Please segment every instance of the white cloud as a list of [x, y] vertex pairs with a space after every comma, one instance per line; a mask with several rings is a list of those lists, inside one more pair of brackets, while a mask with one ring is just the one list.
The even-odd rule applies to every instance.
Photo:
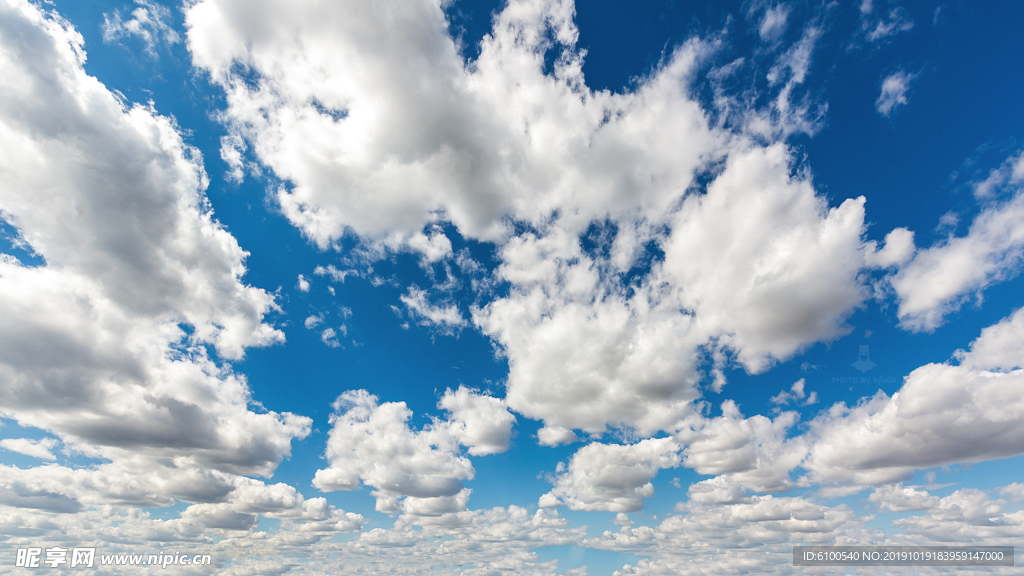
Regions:
[[464, 387], [460, 387], [455, 391], [448, 389], [437, 405], [449, 413], [449, 431], [462, 445], [467, 447], [469, 454], [474, 456], [501, 453], [508, 449], [515, 417], [506, 407], [504, 401], [495, 397], [480, 394]]
[[134, 0], [138, 7], [131, 11], [131, 17], [125, 20], [119, 10], [115, 9], [113, 15], [105, 14], [102, 29], [104, 42], [113, 42], [126, 37], [137, 36], [144, 42], [147, 53], [156, 56], [156, 45], [161, 42], [169, 44], [175, 44], [181, 41], [180, 35], [168, 23], [171, 13], [168, 8], [159, 4], [145, 0]]
[[885, 40], [897, 34], [913, 29], [915, 23], [909, 17], [902, 6], [894, 6], [887, 12], [880, 9], [876, 15], [874, 3], [869, 0], [863, 0], [860, 5], [861, 17], [860, 18], [861, 32], [869, 43]]
[[[242, 282], [247, 254], [214, 217], [204, 193], [206, 178], [198, 151], [186, 145], [174, 123], [147, 106], [130, 106], [83, 70], [83, 39], [67, 22], [26, 2], [11, 0], [0, 3], [0, 180], [0, 215], [46, 263], [30, 268], [9, 255], [0, 255], [0, 377], [4, 385], [0, 416], [53, 433], [69, 453], [93, 459], [94, 464], [73, 469], [54, 465], [2, 469], [3, 500], [9, 507], [90, 513], [90, 507], [109, 504], [167, 506], [179, 499], [188, 503], [221, 500], [239, 475], [270, 475], [290, 452], [292, 439], [309, 435], [311, 420], [294, 414], [249, 410], [253, 399], [244, 377], [208, 355], [205, 345], [210, 343], [222, 360], [242, 358], [246, 348], [282, 342], [284, 334], [263, 320], [277, 307], [270, 293]], [[36, 444], [42, 457], [48, 444]]]
[[617, 445], [597, 443], [588, 444], [574, 454], [567, 467], [559, 466], [559, 472], [554, 481], [554, 488], [541, 499], [541, 506], [567, 505], [571, 510], [598, 510], [620, 512], [639, 511], [643, 506], [643, 499], [655, 495], [651, 481], [660, 469], [671, 468], [680, 465], [679, 445], [670, 438], [644, 440], [633, 445]]
[[914, 76], [902, 70], [900, 70], [885, 77], [881, 86], [881, 91], [875, 103], [877, 111], [884, 116], [888, 117], [895, 113], [897, 109], [907, 105], [909, 101], [907, 94]]
[[[329, 7], [269, 6], [255, 19], [244, 17], [248, 5], [230, 0], [209, 0], [191, 5], [187, 11], [188, 43], [195, 63], [226, 91], [232, 128], [247, 139], [260, 161], [296, 186], [277, 195], [288, 218], [323, 247], [333, 243], [348, 227], [361, 235], [381, 239], [394, 234], [409, 239], [442, 216], [468, 237], [496, 239], [506, 234], [505, 215], [540, 223], [555, 209], [576, 207], [584, 218], [633, 210], [639, 201], [642, 211], [653, 214], [667, 207], [715, 139], [708, 131], [698, 105], [687, 97], [681, 86], [707, 47], [693, 42], [676, 51], [644, 88], [629, 96], [590, 91], [583, 85], [571, 2], [514, 2], [496, 16], [492, 33], [484, 39], [479, 58], [471, 64], [464, 62], [448, 32], [444, 14], [436, 2], [408, 0], [401, 11], [337, 4]], [[544, 75], [544, 51], [558, 51], [555, 75]], [[257, 84], [242, 82], [235, 74], [237, 61], [259, 77]], [[257, 101], [265, 103], [266, 117], [251, 114]], [[270, 33], [259, 22], [274, 22], [277, 33]]]
[[915, 331], [930, 331], [941, 325], [947, 315], [958, 310], [965, 301], [973, 296], [978, 298], [987, 287], [1015, 276], [1019, 273], [1024, 259], [1024, 189], [1017, 189], [1015, 197], [985, 207], [975, 218], [966, 236], [950, 237], [922, 250], [890, 280], [899, 300], [898, 315], [902, 326]]
[[817, 394], [813, 391], [808, 395], [804, 389], [807, 382], [802, 378], [794, 383], [789, 391], [782, 391], [777, 395], [770, 399], [771, 404], [786, 405], [792, 402], [800, 404], [799, 400], [805, 400], [802, 405], [814, 405], [817, 401]]
[[400, 296], [401, 302], [406, 305], [413, 317], [420, 319], [420, 325], [427, 326], [432, 326], [448, 333], [452, 333], [468, 324], [455, 305], [442, 306], [431, 304], [427, 299], [427, 292], [411, 285], [406, 293]]
[[874, 489], [869, 497], [869, 501], [876, 504], [881, 511], [902, 512], [924, 510], [935, 507], [939, 502], [939, 498], [931, 495], [926, 491], [919, 490], [915, 487], [909, 486], [905, 487], [901, 484], [882, 486]]
[[1016, 190], [1024, 181], [1024, 151], [1020, 151], [1016, 156], [1011, 155], [1001, 166], [991, 171], [988, 177], [983, 181], [974, 183], [974, 194], [976, 198], [983, 201], [995, 198], [1000, 192]]
[[300, 274], [299, 273], [296, 288], [302, 292], [309, 292], [311, 286], [307, 278]]
[[337, 332], [332, 328], [328, 327], [322, 331], [320, 336], [323, 343], [332, 348], [336, 348], [341, 346], [341, 345], [337, 338]]
[[806, 452], [806, 443], [802, 437], [787, 439], [787, 434], [799, 418], [795, 412], [783, 412], [773, 420], [759, 414], [745, 419], [732, 399], [722, 402], [722, 416], [699, 420], [675, 435], [676, 439], [685, 446], [683, 464], [702, 474], [725, 475], [723, 481], [761, 492], [776, 492], [788, 490], [793, 484], [789, 476], [790, 471], [800, 464]]
[[474, 455], [492, 454], [507, 449], [514, 418], [504, 407], [501, 401], [460, 387], [455, 393], [449, 389], [438, 404], [451, 414], [448, 421], [436, 420], [417, 431], [409, 427], [412, 414], [403, 401], [378, 404], [378, 399], [363, 390], [345, 392], [335, 401], [326, 453], [330, 466], [317, 471], [313, 481], [316, 487], [325, 491], [357, 489], [361, 482], [373, 488], [378, 510], [382, 512], [437, 515], [465, 509], [469, 494], [461, 481], [473, 478], [475, 471], [468, 458], [463, 455], [460, 446], [465, 446]]
[[[452, 249], [440, 226], [450, 222], [462, 237], [495, 242], [501, 264], [496, 278], [509, 283], [509, 295], [472, 309], [472, 320], [509, 360], [508, 406], [550, 428], [598, 433], [609, 427], [635, 427], [641, 436], [674, 428], [691, 410], [703, 377], [695, 368], [706, 353], [714, 357], [716, 386], [724, 385], [724, 369], [734, 355], [750, 372], [762, 371], [814, 343], [844, 335], [844, 319], [868, 297], [862, 268], [898, 261], [904, 254], [876, 254], [875, 245], [864, 242], [863, 198], [832, 207], [813, 188], [808, 174], [794, 170], [790, 151], [782, 144], [761, 146], [799, 132], [813, 133], [825, 109], [796, 91], [806, 80], [823, 27], [809, 24], [769, 71], [770, 103], [758, 110], [734, 98], [744, 135], [713, 126], [690, 90], [694, 77], [722, 39], [690, 39], [671, 51], [633, 90], [619, 94], [589, 89], [584, 82], [572, 2], [565, 0], [514, 0], [497, 14], [474, 62], [463, 60], [437, 2], [404, 0], [401, 9], [341, 3], [325, 6], [270, 4], [256, 16], [239, 0], [203, 0], [187, 8], [188, 43], [194, 61], [227, 96], [225, 119], [231, 132], [249, 146], [259, 162], [288, 184], [276, 196], [287, 218], [320, 247], [330, 247], [348, 231], [370, 244], [416, 249], [427, 263], [447, 257]], [[401, 300], [418, 321], [452, 332], [467, 323], [459, 310], [412, 286]], [[607, 223], [610, 250], [604, 255], [584, 253], [579, 239], [592, 223]], [[666, 251], [631, 287], [621, 282], [635, 264], [649, 260], [649, 245]], [[783, 4], [770, 9], [772, 35], [783, 26]], [[697, 189], [698, 175], [713, 180], [705, 195]], [[513, 222], [531, 231], [514, 235]], [[342, 279], [325, 267], [314, 272]]]
[[304, 321], [304, 327], [308, 329], [314, 329], [322, 323], [324, 319], [322, 315], [309, 315]]
[[543, 446], [556, 446], [562, 444], [570, 444], [579, 440], [576, 434], [571, 430], [564, 428], [546, 426], [538, 430], [537, 436], [539, 444]]
[[24, 438], [6, 438], [0, 441], [0, 448], [25, 455], [44, 460], [54, 460], [57, 458], [50, 452], [57, 444], [56, 440], [52, 438], [44, 438], [39, 440], [35, 440]]
[[760, 22], [758, 30], [761, 40], [767, 42], [772, 42], [778, 40], [786, 31], [789, 12], [789, 8], [785, 3], [781, 3], [767, 8]]
[[911, 372], [898, 392], [891, 397], [882, 392], [851, 407], [838, 403], [810, 423], [810, 430], [815, 438], [804, 466], [811, 481], [877, 484], [904, 479], [914, 470], [959, 462], [975, 462], [1008, 457], [1024, 453], [1024, 395], [1024, 356], [1014, 353], [1024, 345], [1024, 311], [1018, 310], [1015, 314], [986, 329], [967, 352], [957, 352], [961, 365], [927, 364]]
[[332, 265], [328, 265], [327, 267], [317, 266], [314, 270], [314, 274], [320, 276], [329, 276], [333, 281], [345, 283], [344, 282], [347, 276], [352, 275], [359, 275], [358, 271], [354, 270], [340, 270]]
[[590, 548], [633, 553], [642, 557], [636, 565], [625, 565], [614, 575], [682, 575], [772, 573], [792, 563], [792, 544], [831, 544], [835, 542], [849, 542], [849, 535], [863, 534], [862, 525], [852, 510], [845, 506], [829, 507], [800, 498], [792, 497], [753, 496], [736, 502], [721, 502], [717, 499], [690, 502], [676, 506], [679, 514], [667, 517], [657, 526], [624, 527], [617, 532], [607, 531], [600, 536], [584, 540], [581, 545]]
[[421, 253], [424, 259], [428, 263], [433, 263], [439, 261], [452, 254], [452, 246], [450, 241], [444, 233], [438, 228], [434, 228], [429, 237], [422, 232], [415, 233], [408, 241], [408, 246], [415, 251]]
[[985, 542], [1002, 541], [1015, 541], [1024, 535], [1024, 510], [1007, 511], [1004, 507], [1006, 502], [991, 499], [982, 491], [975, 489], [960, 489], [947, 496], [930, 503], [928, 513], [895, 520], [893, 524], [913, 535], [939, 542], [957, 542], [981, 544]]
[[707, 194], [688, 196], [672, 221], [672, 231], [665, 244], [665, 278], [678, 293], [680, 306], [694, 312], [695, 329], [735, 349], [739, 361], [751, 372], [765, 371], [775, 360], [787, 359], [811, 342], [834, 339], [848, 332], [842, 320], [867, 297], [861, 273], [868, 251], [862, 240], [864, 221], [864, 198], [850, 199], [831, 209], [816, 193], [807, 177], [791, 176], [789, 153], [782, 145], [740, 150], [730, 156], [722, 173], [708, 186]]

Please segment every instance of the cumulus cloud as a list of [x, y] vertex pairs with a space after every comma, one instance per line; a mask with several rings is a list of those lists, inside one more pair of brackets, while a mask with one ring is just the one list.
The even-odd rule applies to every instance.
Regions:
[[620, 512], [639, 511], [643, 506], [643, 499], [654, 495], [654, 488], [651, 481], [660, 469], [671, 468], [680, 465], [679, 445], [670, 438], [644, 440], [633, 445], [620, 445], [592, 443], [582, 448], [574, 454], [567, 467], [561, 464], [552, 491], [541, 498], [540, 506], [555, 506], [563, 504], [574, 510], [598, 510]]
[[914, 76], [904, 71], [900, 70], [885, 77], [882, 82], [880, 94], [875, 103], [877, 111], [884, 116], [888, 117], [895, 113], [897, 109], [906, 105], [910, 102], [907, 94]]
[[[843, 505], [831, 507], [796, 497], [753, 496], [732, 502], [716, 499], [696, 500], [677, 506], [677, 514], [671, 515], [655, 526], [625, 526], [616, 532], [608, 531], [597, 537], [585, 539], [580, 545], [591, 548], [631, 553], [643, 556], [635, 565], [626, 565], [616, 572], [616, 576], [632, 575], [769, 573], [792, 561], [792, 544], [830, 544], [852, 533], [856, 534], [862, 526], [853, 510]], [[728, 558], [722, 558], [720, 552], [729, 549]]]
[[891, 278], [891, 283], [899, 299], [898, 315], [902, 326], [915, 331], [930, 331], [941, 325], [946, 316], [956, 311], [971, 297], [980, 298], [982, 292], [989, 286], [1016, 276], [1020, 271], [1024, 256], [1024, 189], [1018, 186], [1011, 198], [988, 205], [976, 216], [966, 236], [951, 236], [926, 249], [921, 250]]
[[974, 462], [1008, 457], [1024, 453], [1021, 424], [1024, 412], [1020, 391], [1024, 388], [1023, 357], [1018, 352], [1024, 341], [1024, 311], [1019, 311], [986, 329], [974, 342], [971, 350], [958, 352], [959, 364], [928, 364], [916, 369], [907, 376], [901, 389], [891, 397], [882, 392], [851, 407], [840, 402], [810, 422], [810, 430], [816, 438], [803, 465], [813, 481], [877, 484], [904, 479], [914, 470], [958, 462]]
[[877, 505], [881, 511], [902, 512], [924, 510], [934, 507], [939, 503], [939, 498], [931, 495], [927, 492], [911, 486], [904, 487], [900, 484], [882, 486], [874, 489], [869, 497], [869, 501]]
[[[571, 0], [513, 1], [496, 14], [475, 61], [465, 61], [450, 34], [439, 2], [406, 0], [402, 8], [340, 4], [325, 6], [268, 3], [256, 17], [238, 0], [202, 0], [187, 7], [188, 44], [194, 62], [226, 95], [225, 121], [233, 136], [251, 148], [257, 160], [285, 182], [275, 194], [286, 217], [319, 247], [327, 248], [351, 231], [367, 242], [417, 250], [427, 264], [449, 256], [452, 244], [441, 227], [450, 223], [462, 237], [495, 242], [500, 262], [496, 279], [509, 285], [508, 295], [472, 308], [472, 323], [494, 340], [509, 363], [508, 406], [554, 430], [601, 432], [610, 427], [633, 427], [642, 435], [673, 429], [689, 412], [705, 375], [696, 368], [707, 353], [714, 357], [716, 388], [724, 384], [724, 368], [735, 357], [748, 371], [759, 372], [812, 344], [845, 335], [844, 319], [868, 297], [862, 270], [884, 259], [894, 262], [903, 254], [878, 256], [873, 245], [864, 242], [864, 199], [851, 199], [834, 208], [815, 192], [809, 174], [794, 169], [791, 151], [778, 141], [798, 132], [813, 133], [824, 108], [796, 92], [806, 81], [823, 27], [809, 24], [768, 70], [768, 104], [761, 110], [739, 102], [737, 131], [713, 125], [690, 87], [721, 39], [691, 39], [674, 48], [633, 90], [617, 94], [589, 89], [583, 75]], [[468, 323], [455, 305], [434, 303], [426, 292], [412, 286], [400, 299], [418, 321], [452, 332]], [[780, 35], [788, 9], [780, 3], [765, 9], [766, 35]], [[596, 254], [582, 240], [596, 227], [608, 249]], [[544, 433], [543, 443], [563, 443], [570, 435]], [[319, 267], [316, 274], [344, 276]]]
[[714, 418], [703, 418], [676, 434], [676, 439], [685, 445], [683, 464], [702, 474], [723, 475], [722, 481], [761, 492], [779, 492], [791, 488], [790, 471], [800, 464], [806, 452], [806, 440], [800, 436], [787, 440], [787, 434], [799, 418], [795, 412], [783, 412], [773, 420], [761, 415], [744, 418], [733, 400], [726, 400], [722, 405], [722, 415]]
[[439, 403], [440, 407], [449, 413], [449, 431], [462, 445], [467, 447], [470, 455], [483, 455], [501, 453], [508, 449], [515, 417], [507, 408], [503, 400], [486, 395], [482, 395], [464, 387], [460, 387], [455, 391], [447, 390]]
[[[311, 419], [293, 414], [250, 410], [252, 396], [244, 377], [219, 360], [242, 358], [246, 348], [282, 342], [284, 334], [264, 320], [277, 307], [270, 293], [244, 283], [246, 253], [214, 217], [204, 193], [207, 179], [198, 152], [185, 144], [176, 125], [149, 107], [127, 104], [84, 70], [83, 39], [67, 22], [26, 2], [11, 0], [0, 5], [0, 177], [0, 215], [44, 262], [31, 267], [8, 255], [0, 255], [0, 376], [4, 388], [0, 415], [58, 436], [67, 452], [93, 459], [95, 463], [73, 469], [52, 464], [22, 469], [3, 467], [3, 503], [23, 510], [83, 511], [105, 504], [169, 506], [177, 499], [198, 504], [223, 500], [241, 475], [270, 475], [290, 452], [292, 439], [309, 435]], [[52, 446], [45, 440], [33, 446], [39, 456]]]
[[54, 460], [57, 458], [50, 452], [57, 444], [56, 440], [52, 438], [44, 438], [39, 440], [35, 440], [24, 438], [6, 438], [0, 441], [0, 448], [25, 455], [44, 460]]
[[462, 481], [474, 478], [475, 470], [459, 446], [465, 446], [472, 455], [492, 454], [507, 449], [514, 419], [499, 400], [461, 387], [455, 391], [448, 390], [438, 405], [451, 413], [448, 421], [436, 420], [417, 431], [408, 425], [412, 414], [404, 402], [379, 403], [377, 398], [363, 390], [345, 392], [335, 401], [326, 453], [330, 466], [317, 471], [313, 481], [315, 486], [324, 491], [358, 489], [361, 483], [374, 488], [378, 512], [396, 513], [401, 510], [414, 515], [439, 515], [465, 509], [469, 493]]

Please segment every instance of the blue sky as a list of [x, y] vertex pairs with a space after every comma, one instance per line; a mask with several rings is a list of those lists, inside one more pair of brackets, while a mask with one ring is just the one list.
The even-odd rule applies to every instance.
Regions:
[[[616, 574], [793, 573], [791, 546], [801, 544], [1016, 544], [1023, 536], [1024, 393], [1024, 115], [1019, 114], [1022, 4], [867, 0], [852, 2], [573, 2], [569, 1], [334, 3], [218, 0], [36, 3], [2, 0], [0, 8], [0, 506], [5, 569], [15, 573], [16, 548], [89, 545], [108, 552], [194, 551], [211, 554], [222, 574]], [[209, 573], [209, 568], [176, 566], [174, 574]]]

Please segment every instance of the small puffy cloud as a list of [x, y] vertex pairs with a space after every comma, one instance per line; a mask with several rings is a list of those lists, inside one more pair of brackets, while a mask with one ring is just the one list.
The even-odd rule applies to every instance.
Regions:
[[573, 431], [565, 428], [546, 426], [538, 430], [537, 436], [539, 444], [543, 446], [556, 446], [562, 444], [569, 444], [580, 440]]
[[51, 451], [57, 444], [56, 440], [52, 438], [44, 438], [39, 440], [35, 440], [24, 438], [7, 438], [0, 441], [0, 448], [25, 455], [44, 460], [57, 460]]
[[155, 56], [157, 44], [163, 42], [169, 44], [174, 44], [181, 41], [181, 37], [168, 22], [172, 12], [167, 7], [147, 0], [134, 0], [137, 7], [131, 11], [129, 18], [125, 19], [119, 10], [114, 10], [113, 14], [104, 14], [102, 29], [104, 42], [114, 42], [122, 38], [136, 36], [142, 40], [148, 53]]
[[318, 276], [328, 276], [332, 280], [338, 282], [344, 282], [347, 276], [352, 275], [358, 276], [358, 272], [355, 270], [340, 270], [331, 264], [326, 267], [318, 266], [314, 269], [314, 274]]
[[573, 455], [567, 467], [559, 466], [559, 472], [554, 479], [554, 488], [540, 500], [543, 507], [563, 503], [573, 510], [597, 510], [619, 512], [639, 511], [643, 506], [643, 499], [655, 495], [651, 481], [659, 470], [679, 466], [681, 459], [679, 452], [680, 446], [671, 438], [645, 440], [631, 445], [620, 445], [593, 443], [583, 447]]
[[807, 396], [804, 390], [806, 383], [805, 379], [802, 378], [794, 383], [789, 391], [783, 391], [770, 399], [770, 402], [774, 404], [785, 405], [791, 402], [804, 399]]
[[887, 268], [903, 265], [912, 258], [915, 252], [914, 233], [906, 228], [897, 228], [886, 234], [882, 249], [876, 249], [877, 245], [874, 241], [868, 241], [867, 264], [872, 267]]
[[877, 111], [884, 116], [888, 117], [895, 113], [897, 109], [908, 104], [909, 100], [907, 94], [914, 76], [904, 71], [900, 70], [887, 76], [882, 82], [880, 94], [875, 103]]
[[336, 348], [342, 346], [338, 340], [337, 336], [337, 332], [332, 328], [328, 327], [321, 332], [321, 341], [328, 346], [332, 348]]
[[297, 289], [302, 292], [309, 292], [310, 288], [310, 284], [307, 278], [305, 278], [303, 274], [299, 274], [296, 286]]
[[515, 417], [507, 408], [503, 400], [489, 396], [479, 394], [472, 390], [461, 386], [455, 391], [448, 389], [437, 405], [448, 412], [449, 431], [462, 445], [467, 447], [469, 454], [474, 456], [501, 453], [508, 449]]
[[892, 512], [902, 512], [924, 510], [935, 507], [939, 502], [939, 498], [931, 495], [927, 492], [910, 486], [905, 487], [901, 484], [882, 486], [874, 489], [869, 497], [869, 501], [877, 505], [880, 510]]
[[414, 286], [410, 286], [406, 294], [401, 295], [400, 299], [414, 317], [419, 319], [420, 325], [434, 327], [446, 333], [451, 333], [465, 326], [467, 322], [455, 305], [442, 306], [433, 304], [428, 301], [427, 292]]
[[452, 246], [450, 241], [440, 228], [434, 227], [429, 236], [422, 232], [418, 232], [411, 237], [407, 242], [408, 246], [415, 251], [421, 254], [426, 263], [433, 263], [439, 261], [452, 254]]
[[304, 321], [304, 327], [308, 329], [314, 329], [321, 324], [324, 320], [323, 315], [309, 315]]

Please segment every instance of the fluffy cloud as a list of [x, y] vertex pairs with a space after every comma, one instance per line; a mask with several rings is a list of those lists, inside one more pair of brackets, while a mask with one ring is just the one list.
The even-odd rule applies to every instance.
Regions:
[[619, 512], [639, 511], [643, 506], [643, 498], [654, 496], [654, 488], [651, 481], [660, 469], [676, 467], [680, 464], [679, 446], [670, 438], [644, 440], [633, 445], [619, 445], [592, 443], [582, 448], [574, 454], [567, 467], [560, 465], [553, 490], [540, 499], [541, 506], [555, 506], [563, 503], [573, 510], [599, 510]]
[[686, 445], [683, 464], [702, 474], [725, 475], [721, 480], [761, 492], [778, 492], [792, 488], [789, 472], [800, 464], [806, 452], [806, 440], [800, 436], [787, 440], [787, 434], [799, 418], [795, 412], [783, 412], [773, 420], [761, 415], [744, 418], [732, 399], [722, 403], [722, 415], [716, 418], [702, 419], [676, 434], [676, 439]]
[[878, 112], [884, 116], [889, 117], [899, 108], [908, 104], [909, 100], [907, 94], [910, 86], [910, 82], [914, 79], [913, 75], [909, 74], [904, 71], [900, 70], [885, 77], [882, 83], [880, 94], [876, 101], [875, 105]]
[[920, 252], [890, 280], [899, 300], [899, 316], [901, 325], [911, 330], [924, 331], [932, 330], [941, 325], [947, 315], [958, 310], [963, 303], [973, 296], [980, 298], [981, 292], [991, 285], [1008, 279], [1019, 273], [1024, 255], [1024, 188], [1013, 187], [1014, 195], [1009, 199], [986, 206], [974, 219], [966, 236], [951, 236]]
[[46, 438], [38, 440], [33, 440], [25, 438], [6, 438], [0, 441], [0, 448], [45, 460], [55, 460], [56, 458], [50, 451], [58, 444], [54, 438]]
[[456, 392], [448, 390], [438, 405], [451, 413], [448, 421], [436, 420], [419, 431], [409, 427], [412, 413], [403, 402], [378, 403], [378, 399], [363, 390], [345, 392], [335, 401], [326, 453], [330, 467], [317, 471], [313, 481], [315, 486], [325, 491], [358, 489], [361, 482], [373, 488], [379, 511], [393, 513], [403, 510], [411, 515], [438, 515], [465, 510], [469, 492], [461, 481], [473, 478], [475, 470], [467, 457], [463, 455], [460, 446], [465, 446], [471, 455], [492, 454], [507, 449], [514, 419], [501, 401], [460, 387]]
[[969, 351], [958, 352], [959, 364], [928, 364], [911, 372], [898, 392], [890, 397], [880, 391], [873, 397], [851, 407], [840, 402], [812, 421], [809, 426], [815, 438], [804, 466], [813, 480], [875, 484], [903, 479], [916, 469], [958, 462], [973, 462], [1002, 458], [1024, 453], [1024, 428], [1024, 404], [1021, 392], [1024, 388], [1024, 357], [1017, 352], [1024, 341], [1024, 310], [1018, 310], [1015, 314], [984, 330]]
[[[59, 437], [67, 454], [92, 459], [76, 469], [52, 464], [26, 468], [3, 467], [0, 476], [3, 503], [31, 515], [35, 510], [89, 514], [96, 507], [170, 506], [179, 500], [209, 507], [229, 502], [246, 475], [271, 475], [291, 448], [291, 440], [309, 435], [311, 419], [293, 414], [250, 410], [251, 394], [244, 378], [219, 359], [241, 359], [246, 348], [282, 342], [283, 334], [264, 320], [277, 307], [270, 293], [244, 283], [246, 253], [213, 216], [204, 194], [206, 178], [198, 152], [186, 145], [174, 123], [147, 106], [130, 106], [83, 70], [83, 39], [68, 23], [24, 1], [0, 2], [0, 179], [0, 216], [18, 231], [20, 239], [45, 262], [31, 267], [8, 255], [0, 255], [0, 377], [3, 388], [0, 415]], [[45, 456], [52, 440], [30, 446], [12, 439], [5, 446]], [[244, 516], [206, 515], [214, 523], [244, 525], [246, 511], [234, 511]], [[185, 515], [176, 521], [204, 524]]]
[[936, 506], [939, 502], [939, 498], [931, 495], [927, 492], [910, 486], [905, 487], [901, 484], [889, 485], [876, 488], [870, 495], [869, 500], [877, 505], [881, 511], [900, 512], [923, 510]]
[[[635, 575], [773, 573], [792, 561], [792, 544], [828, 544], [860, 525], [853, 511], [845, 506], [829, 507], [800, 498], [754, 497], [736, 502], [712, 501], [693, 501], [676, 507], [679, 514], [670, 516], [656, 526], [623, 527], [617, 532], [606, 531], [601, 536], [585, 540], [581, 545], [592, 548], [627, 552], [650, 557], [643, 558], [634, 566], [627, 565], [614, 573], [618, 576]], [[727, 548], [728, 558], [722, 556]]]
[[[609, 427], [634, 427], [643, 435], [674, 428], [689, 411], [703, 376], [696, 368], [706, 352], [716, 356], [718, 386], [731, 355], [756, 373], [812, 344], [844, 335], [843, 320], [867, 298], [861, 270], [882, 258], [864, 240], [863, 198], [832, 207], [815, 192], [808, 174], [794, 172], [790, 152], [783, 144], [761, 145], [796, 132], [814, 132], [814, 104], [794, 91], [806, 81], [821, 28], [809, 25], [767, 73], [771, 103], [762, 111], [743, 105], [740, 124], [753, 138], [712, 125], [690, 89], [695, 74], [714, 51], [716, 41], [689, 40], [675, 49], [630, 92], [593, 91], [585, 84], [572, 3], [567, 0], [514, 0], [497, 13], [475, 61], [465, 62], [449, 33], [440, 2], [408, 0], [396, 6], [312, 5], [265, 1], [254, 18], [250, 4], [233, 0], [203, 0], [187, 8], [188, 43], [194, 61], [227, 96], [225, 120], [236, 142], [284, 182], [276, 197], [289, 220], [322, 248], [334, 244], [348, 231], [387, 246], [409, 246], [430, 263], [450, 255], [450, 241], [437, 224], [449, 221], [462, 236], [496, 242], [501, 262], [497, 277], [510, 285], [509, 295], [474, 308], [472, 319], [509, 360], [508, 406], [554, 430], [600, 432]], [[432, 304], [427, 294], [413, 287], [401, 300], [420, 321], [452, 331], [466, 322], [456, 307]], [[591, 252], [585, 237], [596, 228], [609, 248], [603, 253]], [[773, 31], [783, 25], [786, 10], [780, 5], [765, 12]], [[712, 181], [703, 194], [697, 177]]]

